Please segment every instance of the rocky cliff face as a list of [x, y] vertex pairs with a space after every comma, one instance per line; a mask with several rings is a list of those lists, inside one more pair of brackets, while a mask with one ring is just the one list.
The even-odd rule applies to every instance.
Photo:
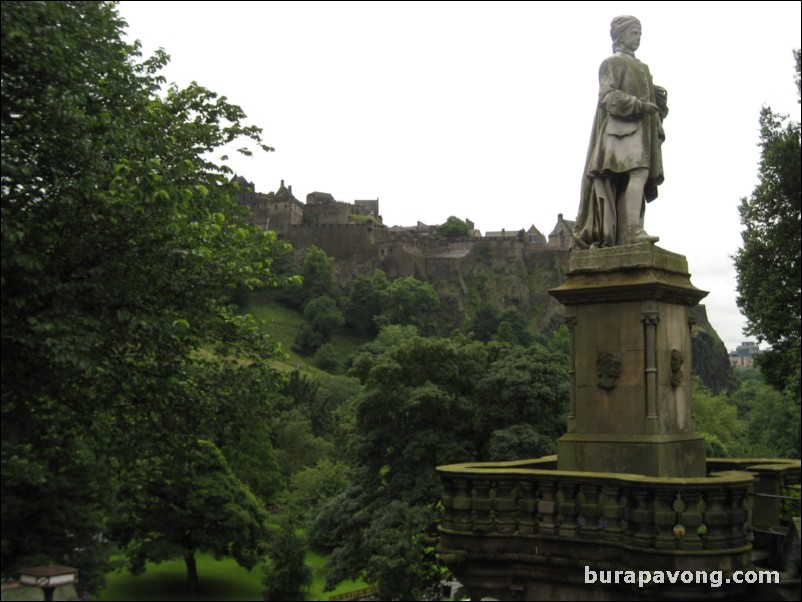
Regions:
[[737, 384], [733, 369], [729, 362], [729, 355], [726, 348], [708, 319], [705, 305], [698, 305], [694, 310], [694, 317], [696, 321], [692, 329], [692, 372], [699, 376], [703, 384], [714, 393], [718, 393], [728, 390], [734, 390]]
[[[489, 240], [477, 239], [450, 241], [373, 227], [369, 225], [333, 225], [310, 228], [290, 228], [286, 237], [299, 251], [313, 244], [334, 258], [338, 283], [344, 290], [356, 275], [370, 275], [378, 267], [391, 279], [410, 275], [429, 283], [440, 293], [441, 305], [437, 320], [439, 333], [445, 335], [462, 326], [481, 304], [490, 304], [502, 309], [516, 308], [524, 315], [532, 331], [550, 336], [561, 326], [564, 311], [562, 306], [548, 294], [548, 290], [562, 283], [567, 272], [570, 252], [565, 249], [552, 249], [540, 244], [529, 244], [522, 239]], [[704, 306], [698, 306], [695, 311], [696, 322], [692, 332], [692, 370], [715, 393], [735, 387], [735, 377], [729, 362], [727, 350], [709, 321]]]

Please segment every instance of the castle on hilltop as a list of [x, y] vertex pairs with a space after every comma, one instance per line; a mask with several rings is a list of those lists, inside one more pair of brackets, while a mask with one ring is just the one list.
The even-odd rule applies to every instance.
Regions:
[[291, 227], [305, 225], [341, 225], [365, 223], [369, 221], [377, 225], [383, 225], [378, 210], [379, 200], [357, 200], [351, 203], [337, 201], [330, 193], [318, 192], [308, 193], [305, 205], [293, 195], [292, 186], [286, 187], [283, 179], [277, 192], [261, 193], [256, 192], [254, 185], [239, 175], [235, 180], [242, 188], [238, 201], [250, 209], [253, 223], [275, 231], [281, 235], [285, 235]]
[[277, 232], [280, 238], [289, 242], [298, 250], [314, 245], [339, 260], [381, 268], [391, 277], [413, 275], [444, 276], [455, 269], [458, 274], [464, 274], [478, 257], [488, 257], [495, 261], [514, 259], [523, 260], [527, 265], [549, 267], [567, 266], [574, 222], [563, 218], [561, 213], [549, 235], [545, 236], [533, 225], [528, 229], [489, 231], [483, 236], [467, 221], [474, 233], [465, 239], [446, 239], [435, 236], [437, 227], [418, 222], [415, 226], [385, 226], [379, 211], [379, 199], [357, 200], [351, 203], [336, 200], [331, 193], [313, 192], [307, 194], [305, 204], [295, 197], [291, 186], [285, 186], [284, 180], [275, 192], [261, 193], [255, 191], [255, 186], [239, 175], [235, 180], [242, 189], [237, 202], [250, 209], [252, 223]]
[[[335, 269], [346, 282], [358, 274], [367, 275], [380, 268], [390, 279], [411, 276], [430, 282], [437, 288], [441, 301], [441, 321], [452, 319], [456, 328], [479, 302], [487, 302], [503, 307], [515, 307], [524, 313], [538, 332], [553, 333], [563, 322], [563, 308], [547, 291], [563, 282], [568, 269], [574, 222], [559, 216], [550, 233], [545, 237], [533, 224], [529, 229], [489, 231], [482, 235], [468, 222], [473, 235], [459, 240], [436, 236], [436, 227], [419, 222], [413, 226], [385, 226], [380, 214], [379, 199], [348, 202], [339, 202], [329, 193], [311, 192], [303, 204], [283, 181], [276, 192], [257, 193], [253, 184], [238, 176], [241, 192], [237, 201], [249, 209], [252, 223], [273, 230], [300, 252], [314, 245], [336, 259]], [[718, 391], [728, 387], [731, 381], [726, 349], [709, 323], [704, 306], [700, 304], [695, 310], [693, 369], [712, 390]]]

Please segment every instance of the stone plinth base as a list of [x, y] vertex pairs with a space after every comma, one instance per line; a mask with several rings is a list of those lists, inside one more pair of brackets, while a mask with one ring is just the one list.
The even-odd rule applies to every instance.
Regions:
[[685, 433], [676, 435], [614, 436], [566, 434], [557, 442], [558, 470], [600, 472], [622, 472], [655, 476], [668, 476], [699, 477], [705, 475], [705, 444], [702, 436], [697, 433]]
[[619, 247], [572, 252], [567, 280], [549, 293], [565, 305], [570, 337], [569, 367], [571, 400], [568, 419], [568, 433], [558, 443], [559, 469], [630, 473], [666, 477], [704, 477], [705, 461], [704, 444], [693, 421], [691, 391], [691, 310], [706, 293], [692, 286], [685, 257], [647, 243]]

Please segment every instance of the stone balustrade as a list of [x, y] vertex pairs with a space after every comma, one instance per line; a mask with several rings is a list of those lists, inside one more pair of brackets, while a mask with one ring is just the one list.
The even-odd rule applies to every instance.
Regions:
[[736, 461], [710, 460], [710, 476], [697, 478], [662, 478], [627, 474], [556, 471], [556, 456], [538, 459], [509, 462], [456, 464], [437, 468], [444, 484], [442, 532], [457, 535], [520, 535], [590, 541], [636, 548], [663, 550], [721, 550], [747, 547], [751, 540], [752, 495], [756, 472], [775, 483], [781, 480], [784, 485], [799, 482], [799, 462], [771, 460]]

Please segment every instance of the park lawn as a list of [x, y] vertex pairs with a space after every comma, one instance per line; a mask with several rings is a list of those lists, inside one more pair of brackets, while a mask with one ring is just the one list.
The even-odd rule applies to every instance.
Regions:
[[[215, 560], [212, 556], [197, 554], [197, 562], [200, 585], [200, 592], [192, 593], [187, 590], [186, 568], [183, 559], [168, 561], [158, 564], [148, 563], [143, 574], [134, 576], [124, 570], [107, 575], [106, 587], [93, 597], [98, 601], [223, 601], [230, 600], [255, 601], [262, 600], [262, 571], [258, 567], [248, 572], [231, 559]], [[306, 562], [313, 574], [313, 581], [307, 592], [306, 600], [326, 600], [333, 595], [359, 590], [369, 586], [363, 582], [343, 582], [333, 591], [325, 593], [325, 557], [309, 552], [306, 557]]]
[[107, 575], [106, 587], [96, 594], [94, 599], [100, 601], [116, 601], [121, 600], [142, 601], [153, 600], [176, 601], [262, 600], [261, 569], [257, 568], [249, 571], [241, 567], [232, 559], [215, 560], [211, 555], [196, 554], [199, 579], [199, 591], [195, 593], [188, 592], [186, 567], [183, 559], [167, 561], [157, 564], [147, 563], [145, 573], [136, 576], [121, 570]]

